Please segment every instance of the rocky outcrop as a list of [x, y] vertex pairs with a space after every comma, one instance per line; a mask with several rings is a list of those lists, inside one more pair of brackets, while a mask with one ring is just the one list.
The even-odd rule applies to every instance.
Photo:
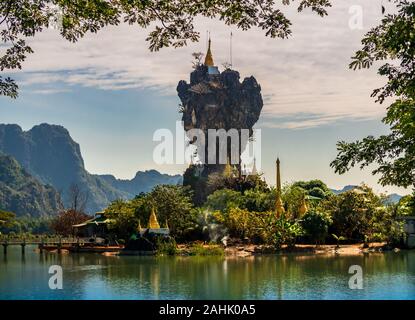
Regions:
[[[252, 128], [259, 118], [263, 105], [260, 86], [253, 76], [246, 78], [241, 82], [239, 72], [228, 69], [217, 75], [209, 74], [207, 66], [201, 65], [190, 74], [190, 84], [183, 80], [178, 83], [177, 92], [182, 104], [181, 108], [182, 118], [186, 132], [192, 129], [201, 129], [208, 138], [208, 129], [226, 129], [224, 130], [236, 129], [240, 135], [242, 129], [248, 129], [250, 137], [252, 136]], [[211, 174], [222, 172], [225, 164], [219, 164], [218, 157], [214, 164], [205, 164], [201, 167], [193, 165], [188, 168], [184, 175], [184, 185], [191, 185], [195, 192], [195, 202], [199, 203], [204, 201], [206, 197], [206, 186], [208, 178]], [[198, 151], [199, 157], [205, 156], [206, 163], [209, 156], [208, 143], [205, 144], [204, 152]], [[230, 160], [231, 145], [228, 144], [227, 156]], [[238, 159], [246, 146], [240, 145]], [[240, 169], [239, 163], [235, 166]]]

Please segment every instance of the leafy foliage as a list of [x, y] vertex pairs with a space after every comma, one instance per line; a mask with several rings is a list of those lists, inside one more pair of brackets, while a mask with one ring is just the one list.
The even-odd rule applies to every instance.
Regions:
[[9, 227], [14, 219], [15, 218], [15, 214], [7, 211], [0, 210], [0, 228], [2, 228]]
[[332, 197], [322, 204], [322, 210], [326, 212], [330, 212], [333, 222], [331, 229], [331, 233], [335, 233], [336, 235], [345, 237], [350, 241], [363, 241], [372, 237], [376, 232], [380, 232], [380, 226], [376, 223], [383, 222], [388, 218], [384, 216], [385, 213], [381, 198], [374, 194], [371, 189], [364, 185], [360, 187], [340, 194]]
[[70, 209], [63, 211], [57, 216], [52, 220], [51, 226], [52, 230], [57, 234], [64, 236], [69, 236], [73, 235], [73, 230], [72, 226], [76, 224], [82, 223], [91, 218], [91, 217], [81, 212]]
[[227, 189], [220, 189], [209, 195], [207, 200], [204, 206], [213, 211], [229, 212], [230, 209], [237, 208], [245, 209], [250, 211], [263, 212], [272, 210], [275, 204], [275, 192], [265, 188], [260, 187], [256, 187], [252, 189], [248, 189], [243, 192]]
[[383, 103], [387, 97], [397, 97], [396, 101], [387, 108], [387, 114], [383, 122], [391, 127], [391, 133], [377, 138], [369, 136], [360, 141], [350, 143], [343, 141], [338, 142], [337, 147], [339, 152], [336, 158], [331, 164], [337, 173], [342, 174], [351, 168], [360, 163], [360, 168], [366, 167], [373, 163], [378, 165], [373, 174], [381, 174], [380, 183], [384, 185], [392, 185], [415, 188], [415, 73], [415, 3], [407, 0], [395, 0], [398, 10], [397, 14], [389, 14], [385, 16], [380, 25], [369, 31], [362, 40], [363, 48], [356, 53], [350, 65], [352, 69], [370, 68], [377, 61], [389, 60], [378, 69], [379, 75], [387, 77], [388, 81], [383, 87], [375, 89], [372, 94], [378, 103]]
[[243, 239], [247, 238], [252, 240], [263, 241], [267, 222], [271, 214], [270, 212], [254, 212], [246, 210], [247, 209], [232, 208], [226, 216], [224, 220], [225, 224], [229, 231], [231, 236], [237, 237]]
[[168, 185], [158, 185], [147, 195], [146, 199], [150, 205], [155, 207], [159, 223], [163, 224], [167, 221], [172, 234], [179, 239], [183, 239], [188, 231], [191, 229], [195, 220], [196, 213], [191, 200], [191, 193], [188, 187]]
[[305, 190], [306, 194], [312, 196], [324, 199], [325, 198], [332, 194], [332, 192], [323, 181], [315, 179], [316, 180], [304, 181], [299, 181], [292, 184], [292, 187], [299, 187]]
[[210, 194], [217, 190], [228, 189], [243, 192], [247, 190], [256, 189], [263, 190], [268, 189], [266, 183], [262, 180], [260, 175], [250, 175], [246, 177], [239, 177], [235, 169], [234, 172], [228, 175], [220, 173], [214, 173], [209, 176], [207, 185], [209, 190], [209, 194]]
[[389, 107], [383, 122], [391, 126], [391, 133], [387, 135], [383, 135], [377, 138], [369, 136], [360, 141], [349, 143], [342, 141], [337, 144], [339, 152], [336, 159], [331, 164], [337, 173], [343, 174], [360, 162], [361, 169], [375, 163], [379, 165], [375, 168], [372, 173], [381, 175], [379, 182], [383, 185], [395, 185], [403, 187], [415, 187], [415, 100], [412, 99], [398, 100]]
[[404, 216], [415, 215], [415, 199], [414, 195], [407, 195], [403, 197], [402, 197], [397, 205], [397, 215], [402, 216]]
[[[233, 25], [243, 30], [247, 30], [253, 27], [259, 28], [265, 31], [265, 35], [274, 38], [287, 38], [291, 33], [291, 23], [280, 9], [276, 8], [276, 0], [259, 0], [254, 2], [247, 0], [236, 1], [200, 0], [193, 1], [181, 0], [152, 0], [142, 1], [120, 0], [115, 1], [97, 0], [78, 0], [74, 1], [58, 0], [16, 0], [0, 2], [0, 25], [2, 29], [0, 33], [1, 40], [7, 49], [0, 59], [0, 71], [17, 69], [21, 69], [27, 55], [33, 52], [32, 48], [26, 43], [26, 38], [34, 36], [59, 21], [61, 25], [59, 30], [63, 38], [74, 43], [88, 32], [96, 33], [107, 25], [118, 25], [123, 22], [143, 28], [153, 27], [147, 38], [151, 51], [156, 51], [164, 47], [180, 47], [186, 45], [188, 41], [194, 42], [199, 40], [200, 35], [194, 28], [194, 17], [201, 16], [211, 18], [218, 18], [227, 25]], [[330, 5], [329, 0], [302, 0], [298, 7], [299, 13], [308, 7], [321, 16], [325, 16]], [[13, 98], [17, 97], [17, 86], [13, 79], [0, 77], [0, 95], [5, 95]], [[283, 5], [288, 5], [293, 1], [283, 0]]]
[[34, 217], [53, 215], [57, 213], [62, 208], [60, 196], [54, 188], [48, 185], [44, 185], [20, 166], [20, 165], [13, 157], [0, 153], [0, 205], [1, 209], [13, 212], [18, 216], [24, 216], [28, 214]]
[[275, 215], [272, 215], [270, 221], [267, 233], [267, 243], [272, 244], [275, 248], [280, 249], [284, 243], [290, 247], [294, 246], [297, 239], [304, 234], [304, 230], [298, 221], [292, 220], [288, 218], [285, 214], [284, 214], [279, 217], [275, 217]]
[[109, 225], [109, 230], [113, 231], [117, 236], [119, 238], [124, 239], [128, 239], [132, 234], [136, 233], [140, 221], [140, 217], [137, 213], [138, 208], [140, 208], [143, 202], [138, 200], [129, 201], [119, 200], [114, 200], [108, 207], [105, 211], [105, 215], [114, 221]]
[[[36, 235], [51, 233], [51, 223], [53, 218], [48, 216], [43, 217], [39, 217], [23, 216], [24, 217], [19, 217], [15, 219], [10, 220], [7, 224], [2, 226], [0, 221], [0, 229], [5, 233], [25, 234]], [[0, 220], [2, 220], [1, 216]]]
[[328, 229], [332, 222], [330, 216], [325, 213], [318, 212], [314, 211], [308, 211], [303, 217], [301, 223], [306, 235], [313, 241], [317, 243], [323, 243], [328, 233]]
[[237, 191], [228, 189], [224, 188], [226, 189], [221, 189], [216, 191], [212, 194], [208, 196], [205, 206], [211, 210], [215, 211], [228, 212], [232, 208], [242, 207], [242, 200], [241, 193]]
[[178, 240], [183, 240], [189, 232], [193, 230], [196, 219], [196, 211], [193, 206], [191, 199], [191, 194], [188, 188], [182, 186], [166, 185], [158, 185], [150, 192], [146, 194], [142, 193], [134, 199], [130, 201], [116, 200], [104, 211], [115, 222], [109, 227], [117, 233], [119, 237], [126, 239], [136, 232], [139, 224], [145, 228], [152, 209], [154, 207], [159, 223], [162, 227], [167, 223], [172, 235]]
[[282, 198], [285, 208], [287, 215], [289, 215], [296, 218], [300, 216], [300, 208], [303, 200], [307, 192], [302, 188], [298, 186], [292, 185], [286, 185], [282, 190]]

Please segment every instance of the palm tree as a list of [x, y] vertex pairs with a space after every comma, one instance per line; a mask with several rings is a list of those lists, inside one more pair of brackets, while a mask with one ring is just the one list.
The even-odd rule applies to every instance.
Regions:
[[344, 241], [348, 238], [341, 236], [337, 236], [336, 234], [332, 234], [333, 238], [337, 241], [336, 249], [340, 248], [340, 241]]

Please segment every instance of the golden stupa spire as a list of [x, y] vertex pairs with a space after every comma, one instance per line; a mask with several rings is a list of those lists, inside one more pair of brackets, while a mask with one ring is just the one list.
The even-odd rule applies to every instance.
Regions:
[[300, 219], [308, 210], [308, 205], [307, 207], [306, 197], [304, 196], [302, 200], [301, 206], [300, 206], [299, 211]]
[[224, 177], [229, 178], [231, 177], [233, 173], [233, 169], [231, 165], [230, 166], [229, 158], [227, 158], [227, 162], [224, 169], [223, 174]]
[[138, 224], [137, 230], [140, 232], [142, 229], [141, 225], [141, 221], [139, 219]]
[[280, 168], [280, 162], [279, 158], [277, 158], [276, 165], [276, 213], [277, 217], [279, 217], [285, 212], [281, 197], [281, 187]]
[[251, 175], [256, 175], [258, 174], [256, 166], [256, 159], [255, 156], [253, 162], [253, 167], [251, 173]]
[[148, 229], [160, 229], [160, 226], [157, 220], [157, 219], [154, 208], [153, 206], [152, 211], [149, 220], [148, 225]]
[[208, 48], [207, 53], [205, 59], [204, 65], [207, 66], [214, 66], [213, 58], [211, 50], [211, 40], [209, 35], [208, 46]]

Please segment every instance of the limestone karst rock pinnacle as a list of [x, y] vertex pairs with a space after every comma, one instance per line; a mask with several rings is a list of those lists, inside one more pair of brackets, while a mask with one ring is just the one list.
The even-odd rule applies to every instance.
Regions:
[[[202, 130], [207, 138], [209, 129], [237, 129], [240, 135], [241, 129], [248, 129], [251, 137], [253, 132], [252, 128], [259, 118], [263, 105], [260, 86], [253, 76], [245, 78], [241, 83], [239, 72], [229, 69], [220, 73], [216, 67], [200, 63], [190, 75], [190, 84], [183, 80], [178, 83], [177, 92], [182, 104], [182, 119], [185, 131], [196, 128]], [[195, 193], [194, 201], [198, 204], [205, 200], [208, 192], [207, 187], [208, 178], [211, 174], [223, 172], [225, 164], [206, 164], [201, 167], [191, 164], [184, 174], [184, 184], [191, 186]], [[207, 143], [204, 152], [205, 160], [209, 157]], [[244, 149], [247, 145], [240, 145], [239, 158]], [[240, 171], [240, 166], [235, 164], [235, 168]]]

